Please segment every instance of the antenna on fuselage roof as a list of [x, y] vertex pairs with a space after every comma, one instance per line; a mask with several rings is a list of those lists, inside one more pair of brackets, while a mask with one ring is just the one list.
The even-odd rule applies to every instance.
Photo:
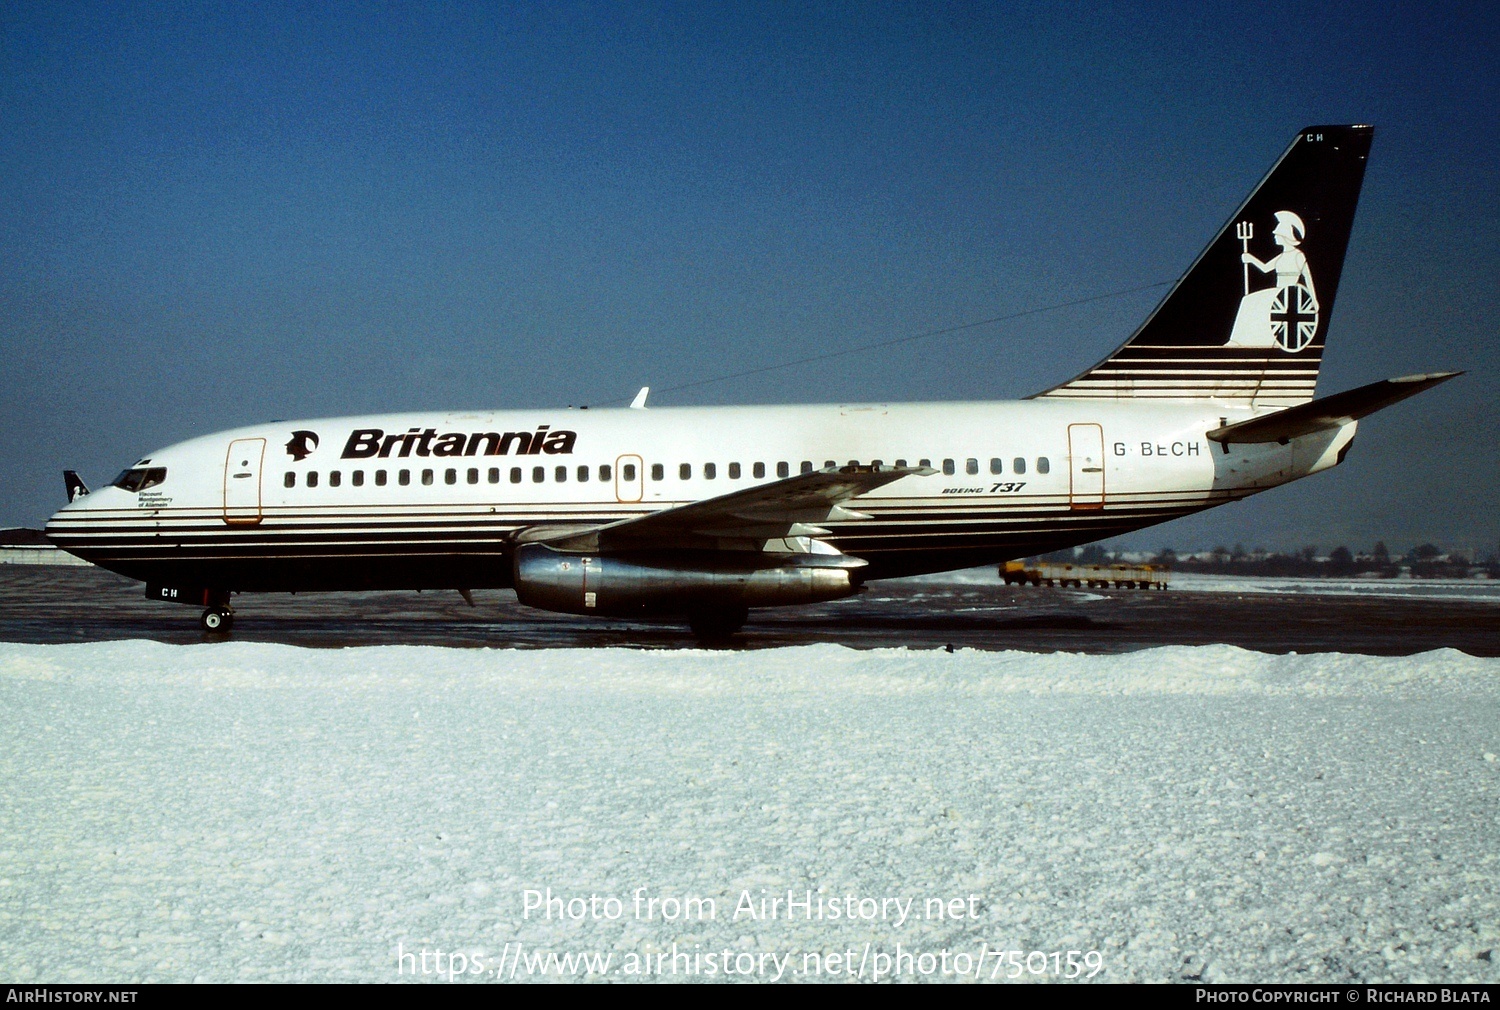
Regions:
[[636, 395], [629, 405], [630, 409], [635, 409], [642, 410], [646, 409], [646, 403], [650, 390], [650, 386], [643, 386]]

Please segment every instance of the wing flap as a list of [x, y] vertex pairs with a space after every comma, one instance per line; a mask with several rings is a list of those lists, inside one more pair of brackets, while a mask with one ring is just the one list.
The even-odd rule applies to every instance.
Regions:
[[824, 523], [863, 520], [869, 516], [843, 507], [843, 503], [910, 475], [924, 476], [937, 472], [926, 467], [846, 466], [823, 469], [643, 516], [584, 530], [576, 528], [538, 528], [521, 532], [519, 540], [545, 542], [561, 550], [616, 551], [669, 548], [676, 549], [722, 548], [759, 549], [760, 542], [827, 535]]

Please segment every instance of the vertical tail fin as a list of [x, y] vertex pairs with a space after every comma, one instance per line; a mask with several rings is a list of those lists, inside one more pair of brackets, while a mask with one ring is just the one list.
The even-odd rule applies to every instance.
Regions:
[[1037, 395], [1043, 397], [1095, 399], [1208, 399], [1247, 406], [1292, 406], [1312, 399], [1373, 132], [1370, 126], [1314, 126], [1301, 131], [1277, 163], [1133, 336], [1106, 360], [1073, 379]]
[[79, 498], [90, 494], [90, 490], [74, 470], [64, 470], [65, 491], [69, 502], [75, 501]]

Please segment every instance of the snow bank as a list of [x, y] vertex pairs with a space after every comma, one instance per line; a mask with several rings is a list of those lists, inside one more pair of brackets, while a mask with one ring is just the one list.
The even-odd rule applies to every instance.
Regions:
[[[125, 642], [0, 648], [0, 970], [6, 981], [436, 979], [410, 952], [462, 953], [466, 978], [506, 977], [535, 952], [611, 954], [608, 978], [665, 950], [700, 956], [670, 978], [724, 979], [704, 965], [754, 964], [750, 978], [801, 977], [832, 978], [827, 955], [854, 950], [864, 979], [895, 952], [964, 952], [971, 967], [989, 950], [1101, 952], [1104, 980], [1500, 981], [1500, 817], [1500, 662], [1445, 650], [1415, 657], [1267, 656], [1225, 646], [1157, 649], [1118, 656], [806, 648], [749, 652], [515, 651], [393, 647], [324, 651], [251, 643], [186, 646]], [[733, 915], [744, 900], [787, 896], [882, 909], [882, 915], [840, 919]], [[526, 912], [527, 891], [621, 901], [619, 918]], [[638, 915], [634, 895], [712, 901], [712, 919]]]
[[1174, 590], [1193, 592], [1252, 593], [1349, 596], [1376, 598], [1439, 600], [1500, 603], [1500, 582], [1486, 579], [1343, 579], [1250, 577], [1173, 572], [1170, 583]]
[[331, 650], [242, 642], [188, 646], [131, 641], [69, 645], [0, 645], [0, 678], [44, 680], [116, 688], [188, 687], [207, 691], [274, 690], [390, 691], [399, 689], [494, 690], [538, 696], [585, 692], [680, 698], [876, 697], [1041, 694], [1122, 696], [1159, 694], [1348, 697], [1456, 695], [1494, 697], [1500, 660], [1476, 658], [1452, 649], [1411, 657], [1375, 657], [1343, 654], [1267, 655], [1227, 645], [1161, 647], [1122, 655], [889, 649], [857, 650], [832, 644], [761, 651], [650, 651], [626, 649], [470, 650], [425, 646], [392, 646]]
[[[1353, 579], [1237, 576], [1172, 571], [1169, 575], [1169, 588], [1181, 592], [1192, 592], [1353, 596], [1374, 598], [1423, 599], [1500, 603], [1500, 581], [1485, 579], [1461, 579], [1365, 578]], [[995, 585], [1000, 583], [996, 565], [911, 577], [900, 582], [910, 584], [953, 585]], [[883, 583], [874, 583], [877, 591]]]

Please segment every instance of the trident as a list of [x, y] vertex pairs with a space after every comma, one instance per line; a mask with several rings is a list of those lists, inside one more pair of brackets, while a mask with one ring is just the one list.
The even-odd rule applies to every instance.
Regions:
[[[1237, 237], [1242, 241], [1242, 253], [1248, 254], [1248, 243], [1253, 237], [1253, 223], [1249, 221], [1237, 222], [1236, 229]], [[1249, 262], [1242, 262], [1244, 282], [1244, 294], [1249, 295]]]

